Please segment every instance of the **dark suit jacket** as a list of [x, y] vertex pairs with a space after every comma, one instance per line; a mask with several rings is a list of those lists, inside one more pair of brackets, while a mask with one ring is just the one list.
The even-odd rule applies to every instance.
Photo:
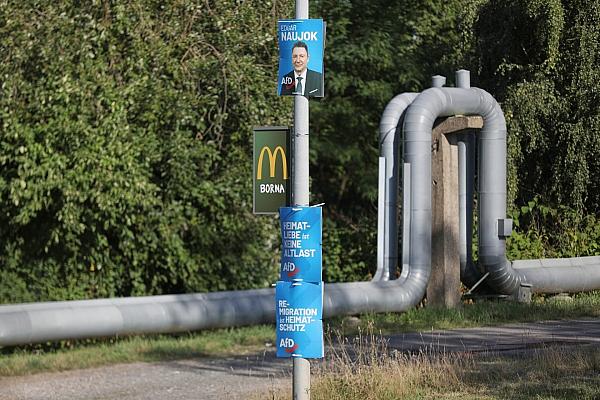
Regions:
[[[302, 83], [306, 86], [304, 86], [304, 96], [323, 97], [323, 77], [321, 73], [308, 69], [307, 68], [306, 81]], [[281, 84], [281, 88], [280, 95], [293, 95], [295, 88], [295, 75], [293, 70], [285, 75], [284, 78], [289, 77], [293, 83], [289, 85]]]

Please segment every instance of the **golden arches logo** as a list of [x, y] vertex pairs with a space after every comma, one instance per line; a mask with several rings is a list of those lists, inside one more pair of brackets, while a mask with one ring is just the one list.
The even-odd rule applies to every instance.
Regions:
[[287, 160], [284, 149], [280, 146], [277, 146], [273, 152], [268, 146], [264, 146], [261, 150], [259, 154], [257, 170], [257, 178], [258, 180], [262, 179], [262, 174], [264, 154], [266, 151], [269, 159], [269, 167], [270, 177], [273, 178], [275, 177], [275, 170], [277, 158], [278, 154], [281, 153], [282, 164], [283, 170], [283, 178], [284, 180], [288, 179]]

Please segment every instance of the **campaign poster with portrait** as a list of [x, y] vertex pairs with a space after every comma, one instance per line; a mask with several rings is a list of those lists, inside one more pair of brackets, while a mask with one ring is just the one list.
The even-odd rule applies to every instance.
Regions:
[[302, 95], [308, 97], [324, 97], [324, 75], [323, 62], [325, 27], [323, 19], [306, 19], [304, 20], [284, 20], [278, 21], [279, 60], [278, 87], [278, 95]]

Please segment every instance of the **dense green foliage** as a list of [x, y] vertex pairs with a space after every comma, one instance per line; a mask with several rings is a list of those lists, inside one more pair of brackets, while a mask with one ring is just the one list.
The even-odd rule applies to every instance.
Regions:
[[600, 254], [600, 222], [596, 216], [592, 214], [585, 215], [574, 209], [563, 205], [554, 208], [540, 204], [537, 196], [527, 204], [513, 210], [511, 216], [516, 226], [516, 230], [507, 240], [507, 256], [512, 260], [539, 258], [565, 258], [581, 256], [594, 256]]
[[275, 278], [277, 231], [273, 220], [256, 218], [251, 214], [251, 140], [252, 125], [287, 123], [291, 103], [276, 98], [274, 86], [276, 57], [274, 20], [287, 11], [281, 2], [227, 2], [141, 1], [119, 2], [101, 1], [77, 3], [30, 0], [0, 2], [0, 265], [0, 301], [82, 298], [215, 290], [264, 286]]
[[563, 1], [559, 0], [491, 0], [483, 2], [476, 14], [471, 35], [466, 46], [465, 61], [475, 73], [475, 84], [492, 92], [501, 103], [507, 119], [509, 155], [509, 202], [518, 228], [508, 242], [509, 257], [518, 258], [543, 257], [566, 257], [600, 254], [600, 234], [598, 230], [598, 217], [600, 213], [600, 113], [600, 3], [596, 0]]
[[600, 213], [600, 115], [598, 107], [600, 96], [600, 3], [596, 0], [553, 1], [543, 0], [490, 0], [481, 10], [475, 28], [477, 39], [475, 46], [476, 68], [482, 85], [493, 92], [501, 101], [508, 120], [510, 156], [510, 194], [517, 204], [524, 204], [537, 195], [542, 203], [569, 206], [580, 212]]

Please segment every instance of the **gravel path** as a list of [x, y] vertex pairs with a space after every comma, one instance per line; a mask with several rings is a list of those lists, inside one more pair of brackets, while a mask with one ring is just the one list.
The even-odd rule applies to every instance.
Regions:
[[[17, 377], [0, 377], [0, 400], [180, 400], [247, 399], [255, 392], [267, 393], [271, 387], [291, 387], [291, 360], [275, 358], [273, 348], [262, 354], [250, 356], [219, 359], [197, 359], [155, 363], [140, 363], [117, 365], [91, 369]], [[497, 327], [474, 328], [399, 334], [387, 336], [389, 347], [403, 351], [430, 351], [514, 354], [555, 345], [600, 345], [600, 319], [579, 319], [577, 320], [510, 324]]]
[[199, 359], [152, 363], [143, 363], [123, 364], [83, 370], [39, 374], [19, 377], [0, 377], [0, 400], [169, 400], [198, 399], [205, 400], [246, 399], [254, 392], [268, 392], [270, 388], [291, 385], [291, 360], [277, 359], [272, 352], [254, 356], [219, 359]]

